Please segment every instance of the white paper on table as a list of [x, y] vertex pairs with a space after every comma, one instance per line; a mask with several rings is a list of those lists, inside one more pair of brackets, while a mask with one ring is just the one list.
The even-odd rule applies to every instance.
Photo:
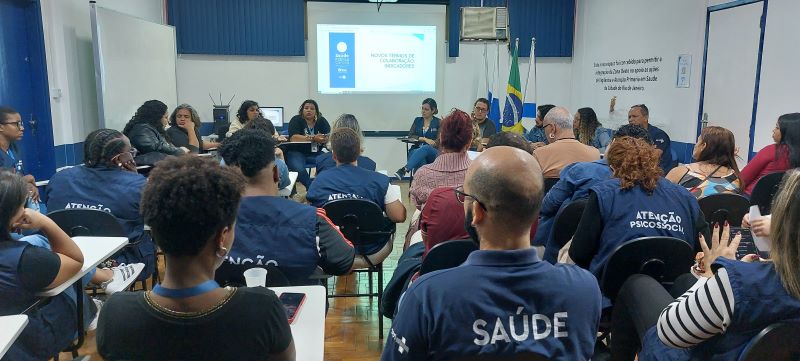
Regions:
[[[766, 237], [756, 236], [753, 232], [751, 226], [751, 234], [753, 238], [756, 247], [759, 251], [764, 252], [770, 252], [770, 246], [769, 239]], [[762, 218], [758, 205], [753, 205], [750, 207], [749, 216], [751, 225], [756, 220]]]
[[481, 153], [476, 151], [467, 151], [467, 154], [470, 160], [473, 160], [478, 157]]

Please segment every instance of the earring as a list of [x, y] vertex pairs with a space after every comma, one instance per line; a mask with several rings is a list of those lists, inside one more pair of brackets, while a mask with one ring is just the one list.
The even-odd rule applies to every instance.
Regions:
[[[221, 258], [225, 258], [228, 254], [228, 251], [226, 247], [222, 246], [220, 246], [220, 249], [218, 249], [216, 253], [217, 257]], [[222, 253], [223, 254], [220, 254], [220, 250]]]
[[118, 163], [118, 166], [121, 167], [122, 167], [122, 163]]

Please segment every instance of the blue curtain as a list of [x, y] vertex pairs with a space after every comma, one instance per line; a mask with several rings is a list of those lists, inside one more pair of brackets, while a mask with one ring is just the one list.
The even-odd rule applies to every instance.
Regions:
[[[519, 37], [520, 41], [519, 57], [530, 57], [531, 37], [537, 38], [536, 51], [536, 57], [568, 57], [572, 56], [574, 30], [575, 0], [484, 0], [484, 6], [507, 6], [509, 13], [510, 42]], [[467, 6], [480, 6], [480, 0], [451, 0], [448, 9], [449, 13], [448, 18], [449, 25], [448, 40], [449, 57], [457, 57], [459, 53], [459, 36], [461, 16], [459, 8]]]
[[293, 0], [168, 0], [168, 22], [176, 28], [177, 52], [183, 54], [254, 55], [285, 56], [305, 56], [305, 2]]

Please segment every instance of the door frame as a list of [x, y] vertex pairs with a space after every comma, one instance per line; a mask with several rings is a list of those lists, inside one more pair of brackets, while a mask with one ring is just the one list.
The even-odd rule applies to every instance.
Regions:
[[760, 19], [760, 31], [755, 80], [753, 98], [753, 102], [749, 135], [749, 142], [747, 152], [747, 158], [748, 162], [752, 158], [754, 142], [759, 91], [763, 51], [769, 0], [737, 0], [726, 3], [708, 7], [707, 8], [705, 30], [704, 51], [702, 69], [696, 136], [699, 136], [702, 130], [702, 122], [704, 103], [705, 83], [707, 71], [706, 67], [707, 65], [710, 24], [710, 17], [713, 12], [725, 10], [741, 6], [748, 5], [759, 2], [763, 2], [761, 18]]

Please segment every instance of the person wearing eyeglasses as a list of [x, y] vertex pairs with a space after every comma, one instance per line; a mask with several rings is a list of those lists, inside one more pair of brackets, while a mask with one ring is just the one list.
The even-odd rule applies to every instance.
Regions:
[[515, 355], [519, 358], [536, 354], [550, 360], [587, 360], [592, 356], [601, 312], [601, 297], [598, 283], [591, 274], [573, 265], [553, 265], [540, 260], [530, 244], [530, 228], [536, 218], [543, 194], [543, 177], [536, 160], [524, 150], [503, 146], [496, 146], [486, 150], [469, 165], [464, 185], [455, 189], [457, 200], [463, 203], [464, 227], [480, 245], [480, 249], [471, 253], [462, 265], [421, 275], [405, 292], [383, 349], [382, 360], [453, 360], [476, 355], [495, 356], [499, 359]]
[[489, 100], [485, 98], [478, 98], [474, 104], [472, 115], [473, 122], [474, 122], [478, 125], [481, 144], [486, 144], [491, 136], [497, 133], [496, 125], [493, 121], [488, 119], [488, 114], [490, 106]]
[[118, 131], [111, 129], [98, 129], [89, 134], [84, 142], [84, 164], [59, 171], [52, 176], [47, 187], [47, 206], [50, 211], [66, 209], [95, 209], [110, 213], [115, 217], [126, 233], [129, 241], [136, 244], [124, 248], [112, 257], [107, 267], [124, 267], [130, 265], [134, 266], [131, 270], [136, 272], [140, 279], [147, 279], [155, 270], [155, 246], [149, 235], [144, 232], [144, 222], [140, 212], [140, 200], [142, 191], [146, 181], [145, 177], [137, 173], [137, 168], [134, 159], [138, 151], [132, 147], [128, 138]]
[[32, 174], [25, 174], [25, 169], [21, 153], [16, 142], [22, 139], [25, 129], [19, 112], [10, 107], [4, 106], [0, 106], [0, 160], [1, 162], [0, 167], [10, 169], [21, 176], [27, 185], [29, 196], [29, 201], [39, 204], [40, 200], [38, 189], [35, 184], [36, 180]]
[[563, 107], [555, 107], [547, 113], [543, 121], [543, 129], [548, 140], [549, 144], [541, 147], [534, 150], [533, 154], [539, 163], [545, 178], [558, 178], [562, 169], [568, 165], [577, 162], [592, 162], [600, 159], [600, 154], [597, 148], [580, 143], [576, 138], [573, 129], [573, 118], [569, 111]]

